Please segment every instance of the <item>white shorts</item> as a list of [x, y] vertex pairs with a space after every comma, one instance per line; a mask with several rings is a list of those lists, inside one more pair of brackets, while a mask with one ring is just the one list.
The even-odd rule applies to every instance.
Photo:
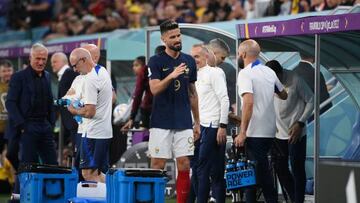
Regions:
[[193, 131], [192, 129], [180, 130], [174, 130], [155, 128], [151, 128], [150, 131], [149, 142], [148, 146], [151, 158], [162, 158], [169, 159], [173, 157], [173, 153], [175, 158], [187, 156], [191, 156], [194, 154]]

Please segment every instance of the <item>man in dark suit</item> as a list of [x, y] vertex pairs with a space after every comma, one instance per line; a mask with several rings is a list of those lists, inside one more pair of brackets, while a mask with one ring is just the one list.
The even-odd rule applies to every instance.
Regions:
[[[315, 73], [315, 70], [313, 66], [314, 61], [314, 57], [311, 56], [300, 52], [301, 60], [300, 62], [294, 70], [299, 76], [301, 76], [307, 84], [311, 89], [314, 94]], [[320, 104], [326, 100], [330, 97], [329, 93], [327, 89], [326, 82], [322, 73], [320, 71]], [[321, 115], [324, 111], [325, 112], [332, 107], [332, 103], [329, 103], [320, 110]], [[313, 120], [313, 116], [311, 116], [308, 121], [310, 121], [309, 122]]]
[[48, 56], [48, 51], [46, 47], [37, 43], [32, 46], [30, 53], [30, 65], [25, 69], [15, 73], [10, 80], [9, 89], [6, 102], [6, 107], [9, 113], [8, 138], [16, 137], [18, 132], [20, 132], [20, 163], [39, 163], [39, 155], [43, 163], [48, 164], [57, 164], [54, 138], [52, 132], [55, 121], [55, 117], [53, 105], [53, 98], [51, 88], [50, 76], [48, 72], [44, 70], [45, 68]]
[[[80, 75], [71, 68], [69, 67], [68, 62], [67, 56], [63, 53], [62, 52], [58, 52], [54, 54], [53, 54], [51, 58], [51, 65], [54, 73], [56, 73], [58, 77], [59, 82], [58, 91], [58, 99], [62, 98], [67, 92], [71, 86], [72, 83], [76, 76]], [[59, 109], [61, 117], [61, 122], [64, 127], [64, 137], [67, 138], [71, 137], [71, 141], [73, 145], [74, 147], [76, 143], [76, 138], [78, 125], [71, 114], [67, 109], [68, 108], [60, 107]]]

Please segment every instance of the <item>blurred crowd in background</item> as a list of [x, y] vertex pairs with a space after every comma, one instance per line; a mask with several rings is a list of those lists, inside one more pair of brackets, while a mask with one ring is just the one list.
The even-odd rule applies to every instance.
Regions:
[[49, 31], [42, 37], [46, 40], [55, 38], [112, 31], [116, 29], [126, 29], [139, 28], [147, 26], [155, 26], [167, 19], [173, 19], [180, 23], [203, 23], [244, 19], [258, 18], [268, 16], [287, 15], [296, 14], [304, 12], [329, 10], [341, 5], [347, 5], [351, 6], [360, 2], [360, 0], [0, 0], [0, 32], [10, 30], [26, 30], [41, 26], [49, 26]]

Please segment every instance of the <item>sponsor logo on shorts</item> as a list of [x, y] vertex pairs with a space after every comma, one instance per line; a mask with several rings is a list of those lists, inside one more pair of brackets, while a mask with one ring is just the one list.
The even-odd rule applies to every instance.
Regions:
[[193, 137], [191, 136], [192, 137], [188, 137], [188, 144], [193, 145], [194, 143]]
[[156, 147], [155, 149], [155, 153], [159, 153], [160, 150], [159, 147]]

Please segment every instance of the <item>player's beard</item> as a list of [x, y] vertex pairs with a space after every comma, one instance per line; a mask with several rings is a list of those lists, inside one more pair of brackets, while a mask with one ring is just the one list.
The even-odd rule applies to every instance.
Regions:
[[174, 51], [178, 51], [177, 52], [182, 50], [182, 45], [183, 44], [179, 43], [179, 46], [174, 46], [176, 45], [170, 46], [169, 47], [170, 49]]
[[238, 57], [238, 68], [240, 69], [244, 69], [245, 67], [244, 66], [244, 62], [242, 58], [240, 57]]

